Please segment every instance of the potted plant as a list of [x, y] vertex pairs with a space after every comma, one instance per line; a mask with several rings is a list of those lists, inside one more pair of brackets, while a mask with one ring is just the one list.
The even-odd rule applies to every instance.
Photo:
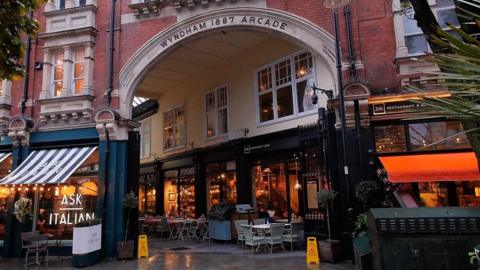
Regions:
[[362, 213], [357, 216], [356, 222], [355, 220], [354, 224], [353, 241], [353, 245], [355, 260], [355, 264], [359, 264], [363, 267], [360, 269], [371, 269], [372, 265], [371, 264], [371, 250], [370, 239], [367, 231], [368, 227], [367, 220], [367, 213]]
[[13, 213], [18, 221], [19, 221], [22, 227], [22, 231], [28, 228], [28, 223], [32, 214], [32, 203], [31, 199], [25, 198], [20, 198], [15, 202], [14, 207], [14, 211]]
[[236, 208], [230, 203], [222, 202], [223, 203], [213, 205], [208, 213], [209, 223], [209, 230], [210, 238], [216, 240], [231, 241], [231, 225], [230, 218], [231, 220], [231, 215]]
[[74, 267], [85, 267], [96, 263], [100, 261], [102, 255], [101, 251], [102, 235], [102, 224], [101, 219], [92, 219], [76, 223], [73, 229], [72, 263]]
[[317, 194], [317, 201], [321, 207], [325, 208], [326, 216], [326, 223], [327, 229], [328, 239], [320, 240], [318, 241], [319, 249], [319, 254], [322, 260], [334, 263], [340, 261], [342, 252], [340, 242], [339, 240], [333, 240], [331, 237], [330, 211], [331, 205], [337, 194], [334, 190], [320, 190]]
[[138, 198], [135, 193], [132, 191], [126, 194], [122, 202], [124, 209], [127, 213], [127, 217], [126, 224], [124, 241], [119, 241], [117, 244], [117, 259], [122, 260], [134, 258], [134, 241], [132, 240], [127, 241], [128, 232], [130, 221], [130, 217], [133, 210], [138, 207]]
[[468, 253], [468, 254], [470, 258], [470, 264], [474, 265], [475, 266], [480, 270], [480, 244], [476, 245], [478, 246], [475, 246], [473, 251]]

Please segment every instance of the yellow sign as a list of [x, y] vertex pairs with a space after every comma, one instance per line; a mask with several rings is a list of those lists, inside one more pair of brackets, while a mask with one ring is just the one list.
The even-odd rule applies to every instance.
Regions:
[[148, 258], [148, 246], [147, 235], [139, 235], [138, 244], [138, 258], [142, 258], [143, 257]]
[[311, 263], [318, 264], [320, 263], [318, 252], [317, 239], [314, 237], [308, 237], [307, 240], [307, 264]]

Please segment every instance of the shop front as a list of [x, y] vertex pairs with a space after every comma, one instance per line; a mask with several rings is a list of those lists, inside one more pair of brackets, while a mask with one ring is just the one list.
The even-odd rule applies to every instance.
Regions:
[[[12, 200], [14, 193], [11, 189], [5, 186], [0, 186], [0, 254], [2, 254], [2, 250], [4, 245], [4, 242], [7, 231], [6, 232], [8, 202]], [[12, 157], [10, 152], [0, 152], [0, 177], [5, 177], [10, 171], [12, 167]]]
[[418, 114], [421, 110], [421, 106], [409, 101], [399, 101], [397, 96], [396, 101], [370, 104], [370, 111], [374, 136], [376, 154], [387, 174], [387, 180], [395, 186], [397, 198], [402, 206], [409, 207], [435, 207], [458, 206], [467, 207], [480, 205], [480, 178], [477, 161], [460, 122], [443, 119], [419, 119]]

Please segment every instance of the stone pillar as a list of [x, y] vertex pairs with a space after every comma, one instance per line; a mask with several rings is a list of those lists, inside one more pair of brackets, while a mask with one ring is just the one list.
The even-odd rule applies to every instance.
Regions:
[[64, 64], [63, 83], [63, 87], [61, 96], [70, 96], [73, 94], [72, 91], [72, 81], [73, 75], [72, 77], [73, 62], [72, 55], [73, 49], [70, 47], [64, 47]]
[[51, 51], [47, 49], [44, 53], [43, 67], [42, 86], [39, 96], [40, 99], [46, 99], [51, 97], [51, 86], [52, 72], [53, 65], [51, 55]]
[[94, 56], [94, 49], [92, 45], [89, 45], [85, 47], [85, 66], [84, 73], [85, 79], [83, 88], [82, 93], [84, 95], [93, 95], [93, 88]]
[[96, 127], [100, 137], [99, 150], [99, 192], [96, 215], [103, 219], [102, 248], [104, 252], [103, 256], [108, 257], [115, 257], [117, 242], [123, 241], [125, 229], [125, 225], [124, 210], [122, 204], [123, 198], [127, 191], [128, 173], [128, 164], [127, 159], [128, 151], [128, 131], [133, 127], [132, 122], [119, 119], [119, 115], [115, 110], [108, 108], [98, 110], [95, 117]]

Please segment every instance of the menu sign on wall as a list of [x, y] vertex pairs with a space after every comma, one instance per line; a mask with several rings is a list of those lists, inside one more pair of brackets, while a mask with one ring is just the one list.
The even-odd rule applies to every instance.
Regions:
[[400, 101], [402, 102], [381, 103], [375, 104], [371, 104], [370, 107], [370, 113], [371, 115], [375, 115], [396, 114], [401, 113], [418, 112], [419, 109], [426, 107], [426, 105], [413, 102], [409, 101]]

